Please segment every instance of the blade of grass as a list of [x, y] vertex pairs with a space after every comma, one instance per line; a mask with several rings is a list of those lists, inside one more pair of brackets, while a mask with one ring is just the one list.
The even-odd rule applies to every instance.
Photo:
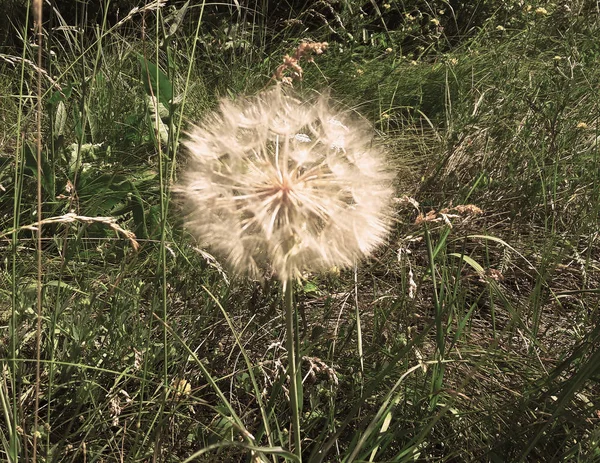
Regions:
[[360, 385], [361, 395], [364, 387], [364, 355], [363, 348], [362, 329], [359, 306], [358, 301], [359, 296], [358, 291], [358, 269], [356, 263], [353, 268], [354, 278], [354, 292], [355, 312], [357, 335], [357, 344], [358, 354], [360, 362]]
[[308, 460], [312, 463], [320, 463], [326, 458], [329, 451], [335, 444], [339, 437], [349, 424], [356, 420], [359, 411], [367, 399], [371, 397], [376, 388], [379, 387], [384, 378], [397, 368], [397, 363], [415, 346], [419, 345], [425, 338], [434, 325], [431, 324], [423, 328], [422, 332], [404, 346], [389, 360], [389, 364], [377, 374], [365, 388], [363, 394], [354, 404], [352, 408], [345, 418], [340, 424], [336, 431], [325, 443], [321, 445], [317, 442]]
[[[17, 271], [18, 229], [20, 225], [20, 219], [24, 177], [23, 170], [24, 158], [22, 150], [24, 145], [24, 136], [17, 136], [15, 151], [15, 184], [13, 202], [13, 229], [11, 238], [12, 250], [12, 263], [11, 272], [12, 278], [11, 293], [11, 309], [9, 333], [10, 340], [11, 396], [12, 418], [12, 429], [16, 431], [19, 415], [17, 377], [19, 377], [16, 360], [18, 331], [17, 330], [17, 322], [19, 299]], [[17, 118], [17, 134], [21, 134], [22, 119], [24, 105], [25, 67], [26, 47], [23, 47], [19, 83], [19, 94]], [[12, 462], [18, 461], [19, 453], [18, 434], [14, 432], [9, 435], [10, 442], [8, 455]], [[22, 34], [26, 42], [29, 29], [30, 2], [27, 2], [25, 22]]]
[[254, 367], [239, 337], [227, 312], [219, 301], [207, 287], [203, 285], [202, 287], [220, 309], [235, 339], [235, 341], [238, 346], [246, 364], [253, 387], [255, 395], [260, 411], [268, 442], [270, 447], [274, 447], [267, 412], [261, 397], [261, 391], [255, 377], [254, 371]]
[[37, 217], [39, 225], [37, 232], [37, 314], [36, 337], [36, 365], [34, 415], [33, 444], [32, 459], [33, 463], [37, 463], [37, 450], [40, 392], [41, 370], [42, 306], [42, 215], [42, 130], [42, 74], [40, 71], [42, 67], [43, 33], [42, 0], [34, 0], [33, 6], [34, 22], [37, 38], [38, 53], [37, 60], [38, 67], [37, 76], [36, 126], [37, 183]]
[[435, 314], [436, 336], [436, 351], [435, 356], [438, 361], [433, 367], [432, 376], [430, 406], [431, 410], [435, 408], [439, 397], [438, 393], [442, 386], [445, 368], [443, 363], [445, 351], [445, 335], [442, 318], [443, 314], [443, 308], [439, 296], [437, 285], [437, 281], [435, 257], [442, 248], [442, 243], [445, 243], [447, 235], [445, 235], [443, 240], [438, 244], [434, 253], [431, 237], [427, 226], [425, 229], [425, 235], [429, 264], [429, 270], [432, 280], [432, 292]]
[[280, 456], [286, 459], [297, 463], [301, 463], [301, 460], [295, 455], [279, 447], [271, 448], [254, 446], [242, 443], [232, 442], [224, 442], [222, 443], [214, 444], [194, 453], [181, 463], [193, 463], [200, 456], [212, 451], [228, 447], [235, 447], [249, 450], [252, 454], [256, 453], [261, 454], [271, 454], [273, 457]]
[[379, 425], [386, 414], [391, 411], [390, 406], [396, 390], [403, 382], [406, 377], [416, 370], [422, 367], [421, 362], [405, 371], [388, 392], [374, 417], [361, 434], [359, 439], [356, 445], [353, 449], [348, 458], [343, 461], [346, 463], [350, 463], [354, 461], [371, 435]]
[[250, 443], [250, 445], [254, 445], [254, 438], [245, 427], [242, 421], [232, 406], [218, 386], [216, 382], [197, 355], [174, 330], [155, 314], [152, 315], [165, 326], [168, 331], [181, 345], [188, 353], [188, 354], [194, 361], [213, 390], [227, 409], [234, 424], [244, 439]]

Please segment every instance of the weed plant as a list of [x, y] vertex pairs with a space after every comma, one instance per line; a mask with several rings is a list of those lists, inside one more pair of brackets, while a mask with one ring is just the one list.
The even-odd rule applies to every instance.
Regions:
[[[598, 32], [600, 13], [595, 2], [437, 1], [256, 2], [149, 1], [45, 2], [41, 50], [34, 28], [33, 2], [4, 0], [0, 36], [0, 241], [0, 458], [4, 461], [305, 461], [600, 462], [599, 197], [600, 193]], [[397, 171], [394, 233], [372, 258], [347, 269], [307, 275], [293, 286], [299, 338], [296, 346], [302, 379], [299, 424], [303, 455], [293, 455], [282, 295], [277, 285], [234, 276], [182, 227], [182, 211], [172, 190], [188, 162], [180, 145], [191, 122], [200, 123], [222, 97], [234, 99], [263, 90], [282, 59], [304, 41], [329, 42], [328, 51], [304, 67], [304, 80], [294, 85], [300, 94], [321, 91], [370, 120]]]

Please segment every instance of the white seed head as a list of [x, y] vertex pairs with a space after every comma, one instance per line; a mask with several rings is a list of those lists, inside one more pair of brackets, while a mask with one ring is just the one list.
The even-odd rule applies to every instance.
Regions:
[[351, 265], [358, 258], [367, 255], [384, 240], [390, 228], [390, 206], [392, 194], [392, 177], [382, 152], [372, 145], [372, 133], [367, 125], [346, 114], [333, 110], [325, 96], [310, 102], [304, 102], [277, 86], [255, 97], [235, 102], [223, 101], [219, 110], [209, 117], [203, 126], [193, 128], [185, 144], [189, 152], [188, 165], [178, 189], [183, 194], [188, 212], [187, 227], [198, 239], [215, 253], [225, 258], [234, 271], [260, 278], [270, 269], [284, 282], [299, 277], [305, 272]]

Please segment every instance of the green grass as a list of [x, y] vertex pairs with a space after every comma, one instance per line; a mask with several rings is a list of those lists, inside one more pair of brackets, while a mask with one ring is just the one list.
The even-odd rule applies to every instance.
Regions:
[[[284, 296], [277, 282], [261, 284], [233, 275], [185, 232], [177, 196], [170, 191], [187, 161], [179, 145], [189, 123], [198, 123], [223, 98], [255, 93], [265, 87], [280, 61], [304, 39], [330, 42], [327, 52], [304, 64], [305, 79], [296, 85], [300, 93], [328, 90], [340, 104], [356, 109], [373, 124], [397, 174], [396, 226], [387, 244], [355, 268], [310, 276], [292, 287], [298, 316], [300, 365], [303, 382], [300, 421], [303, 461], [600, 462], [600, 407], [599, 248], [600, 198], [598, 14], [587, 2], [547, 3], [546, 13], [511, 2], [479, 2], [455, 11], [443, 2], [326, 2], [277, 8], [273, 4], [180, 2], [130, 13], [133, 2], [103, 2], [97, 15], [79, 3], [47, 12], [43, 47], [41, 176], [37, 175], [36, 130], [37, 52], [25, 1], [10, 1], [16, 15], [0, 53], [0, 426], [0, 459], [10, 461], [31, 461], [35, 434], [37, 461], [294, 461], [285, 340]], [[37, 184], [43, 193], [41, 330], [37, 332]], [[41, 336], [40, 376], [36, 381], [36, 336]], [[455, 206], [476, 204], [484, 213], [474, 215]], [[39, 427], [34, 430], [36, 399]]]

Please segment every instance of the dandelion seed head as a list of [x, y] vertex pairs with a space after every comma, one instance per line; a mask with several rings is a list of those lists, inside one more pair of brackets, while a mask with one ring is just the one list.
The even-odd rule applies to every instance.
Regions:
[[372, 134], [366, 125], [332, 108], [325, 96], [309, 103], [298, 99], [279, 85], [255, 97], [235, 102], [227, 101], [202, 125], [192, 129], [185, 144], [189, 152], [188, 166], [178, 189], [183, 195], [188, 213], [187, 224], [191, 233], [216, 254], [223, 257], [235, 272], [261, 278], [271, 269], [281, 281], [299, 278], [304, 273], [351, 265], [355, 260], [371, 253], [385, 238], [390, 228], [390, 206], [393, 190], [391, 186], [392, 176], [383, 154], [372, 143]]

